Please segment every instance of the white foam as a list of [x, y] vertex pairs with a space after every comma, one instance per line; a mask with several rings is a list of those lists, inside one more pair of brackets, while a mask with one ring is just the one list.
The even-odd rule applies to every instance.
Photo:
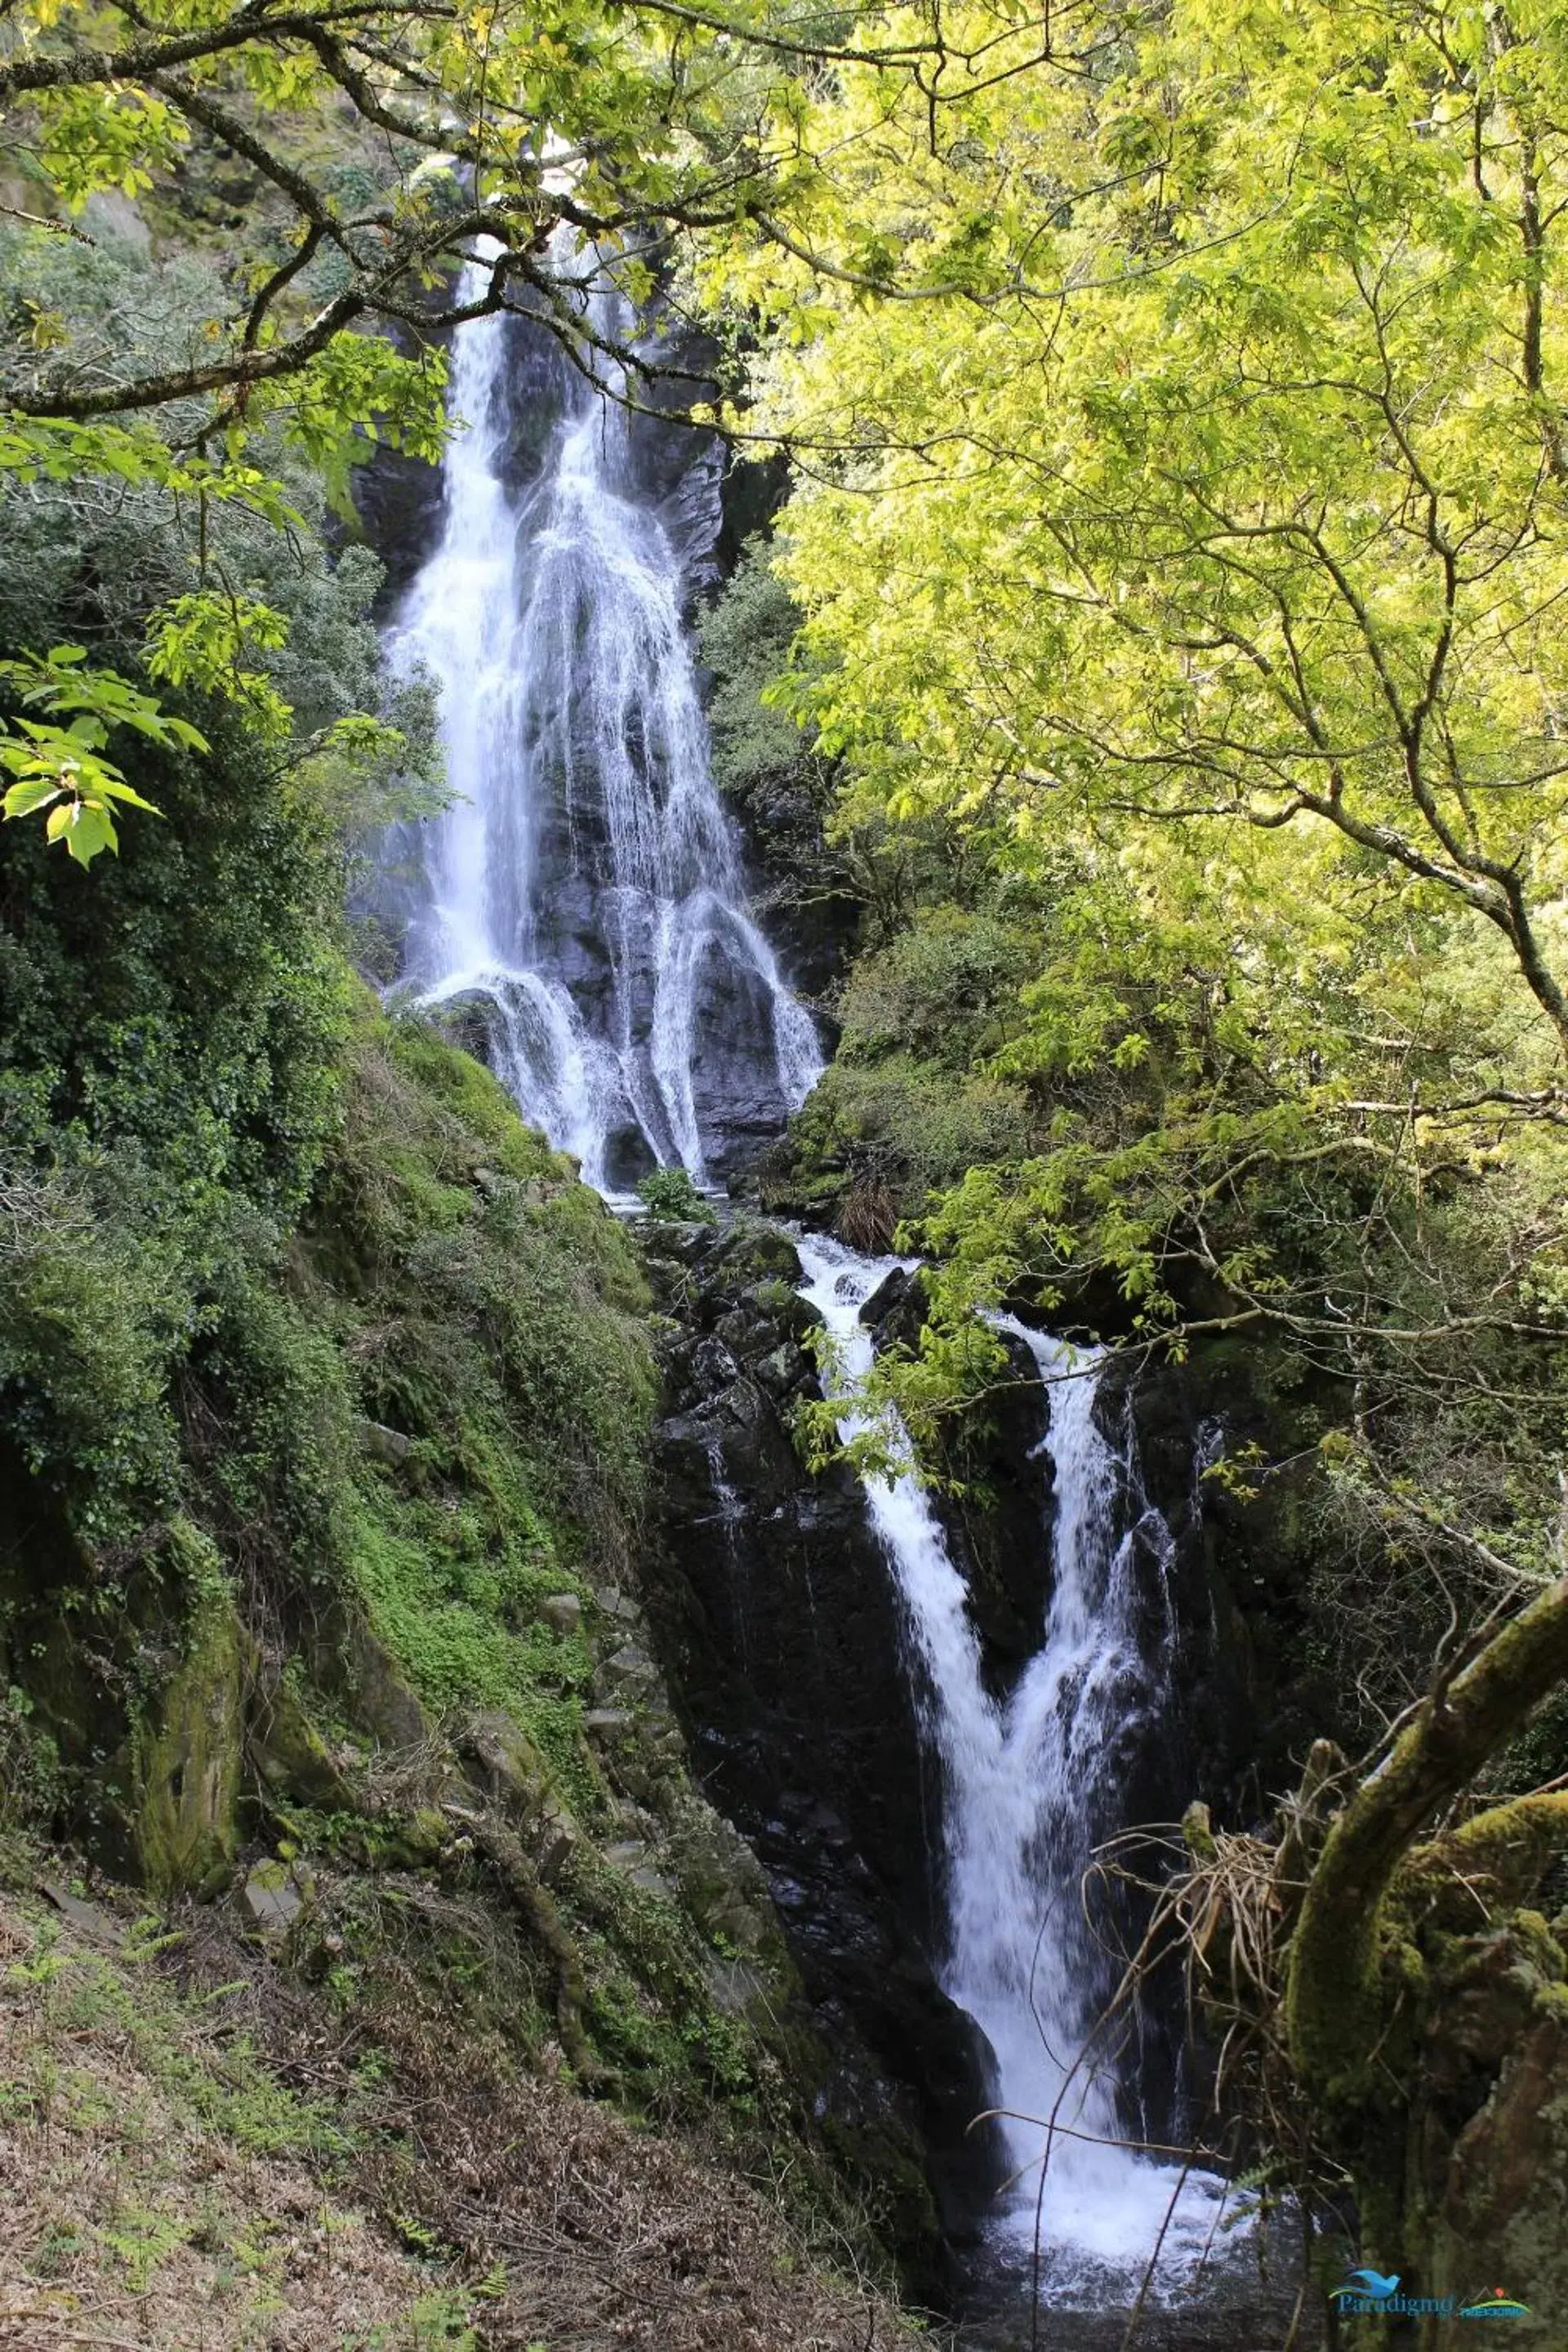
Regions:
[[[1001, 1317], [997, 1325], [1027, 1346], [1048, 1389], [1056, 1506], [1050, 1601], [1039, 1646], [1005, 1704], [987, 1693], [965, 1591], [928, 1493], [909, 1467], [865, 1481], [871, 1517], [895, 1575], [929, 1695], [926, 1729], [945, 1767], [948, 1946], [941, 1973], [943, 1989], [980, 2025], [993, 2053], [1007, 2154], [1017, 2179], [999, 2226], [1019, 2242], [1033, 2240], [1038, 2200], [1042, 2242], [1060, 2271], [1088, 2264], [1121, 2273], [1146, 2263], [1163, 2228], [1163, 2271], [1184, 2268], [1207, 2235], [1219, 2184], [1114, 2144], [1122, 2138], [1110, 2056], [1093, 2042], [1104, 1979], [1082, 1918], [1080, 1892], [1109, 1752], [1160, 1698], [1159, 1665], [1142, 1655], [1135, 1627], [1132, 1531], [1121, 1534], [1130, 1476], [1096, 1423], [1097, 1357]], [[836, 1345], [836, 1384], [847, 1400], [872, 1365], [872, 1337], [858, 1320], [861, 1307], [900, 1260], [863, 1258], [839, 1244], [811, 1235], [799, 1241], [805, 1297], [821, 1310]], [[1134, 1496], [1138, 1539], [1169, 1536]], [[847, 1441], [868, 1425], [849, 1401], [838, 1423]], [[1041, 2191], [1041, 2156], [1051, 2121], [1056, 2125]], [[894, 1430], [895, 1455], [908, 1443]]]
[[[758, 990], [768, 1009], [773, 1080], [783, 1113], [802, 1102], [822, 1067], [816, 1032], [748, 908], [735, 836], [711, 781], [707, 734], [682, 616], [682, 565], [653, 508], [623, 490], [628, 475], [623, 412], [584, 382], [568, 390], [536, 483], [520, 493], [506, 487], [508, 368], [515, 326], [495, 314], [460, 327], [455, 338], [450, 406], [467, 424], [446, 451], [442, 535], [408, 592], [389, 646], [405, 674], [420, 667], [437, 681], [452, 808], [425, 833], [428, 904], [410, 932], [408, 978], [428, 1003], [471, 992], [489, 1001], [496, 1065], [529, 1118], [582, 1160], [584, 1177], [606, 1189], [605, 1146], [616, 1129], [639, 1129], [655, 1159], [708, 1181], [696, 1084], [704, 971], [715, 959]], [[591, 839], [593, 985], [547, 945], [553, 895], [568, 877], [545, 869], [539, 841], [548, 814], [572, 840]], [[467, 270], [460, 293], [470, 299], [484, 281], [479, 262]], [[601, 325], [629, 333], [606, 295]]]

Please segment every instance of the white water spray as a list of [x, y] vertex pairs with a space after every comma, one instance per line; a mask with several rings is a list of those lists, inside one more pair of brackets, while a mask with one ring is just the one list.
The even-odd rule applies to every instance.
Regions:
[[[1032, 2238], [1046, 2122], [1055, 2122], [1041, 2206], [1041, 2238], [1056, 2268], [1123, 2271], [1149, 2259], [1179, 2180], [1174, 2170], [1122, 2147], [1109, 2053], [1092, 2044], [1102, 1976], [1081, 1913], [1080, 1884], [1113, 1763], [1162, 1696], [1157, 1669], [1142, 1656], [1136, 1633], [1135, 1545], [1152, 1540], [1162, 1566], [1169, 1555], [1169, 1532], [1146, 1507], [1121, 1537], [1129, 1475], [1095, 1421], [1097, 1358], [1004, 1317], [997, 1327], [1026, 1344], [1050, 1392], [1048, 1450], [1057, 1494], [1051, 1593], [1040, 1645], [1005, 1704], [987, 1694], [964, 1588], [927, 1493], [910, 1469], [865, 1480], [870, 1514], [900, 1591], [926, 1692], [926, 1731], [944, 1766], [949, 1946], [940, 1972], [944, 1990], [981, 2026], [993, 2053], [1008, 2159], [1018, 2179], [1003, 2226], [1013, 2235]], [[871, 1260], [815, 1235], [799, 1241], [804, 1296], [821, 1310], [836, 1345], [836, 1381], [847, 1396], [870, 1369], [873, 1344], [859, 1310], [900, 1260]], [[1194, 2178], [1180, 2194], [1163, 2252], [1167, 2268], [1181, 2264], [1213, 2217], [1212, 2184]], [[849, 1402], [839, 1423], [847, 1440], [868, 1426]]]
[[[674, 1164], [708, 1181], [710, 1150], [699, 1093], [722, 1094], [734, 1052], [769, 1059], [778, 1123], [805, 1098], [822, 1065], [816, 1033], [747, 908], [734, 833], [711, 783], [706, 731], [683, 621], [682, 564], [655, 510], [630, 493], [625, 412], [584, 382], [570, 386], [536, 482], [520, 494], [506, 487], [508, 369], [517, 324], [499, 315], [468, 323], [455, 337], [452, 410], [467, 422], [445, 457], [443, 534], [409, 591], [393, 638], [393, 658], [406, 672], [421, 666], [438, 685], [448, 782], [460, 798], [431, 831], [426, 861], [428, 903], [408, 936], [406, 974], [427, 1004], [470, 997], [485, 1005], [493, 1062], [529, 1120], [581, 1160], [586, 1181], [613, 1191], [620, 1166]], [[631, 325], [597, 295], [602, 324], [625, 336]], [[470, 264], [461, 295], [472, 299], [483, 273]]]

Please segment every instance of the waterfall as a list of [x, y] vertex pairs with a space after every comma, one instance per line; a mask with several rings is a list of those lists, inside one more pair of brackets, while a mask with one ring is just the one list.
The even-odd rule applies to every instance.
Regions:
[[[943, 1766], [948, 1943], [939, 1971], [944, 1990], [975, 2021], [990, 2046], [1007, 2152], [1018, 2182], [1003, 2229], [1032, 2238], [1046, 2119], [1057, 2122], [1044, 2182], [1041, 2236], [1058, 2273], [1086, 2265], [1118, 2272], [1148, 2259], [1179, 2181], [1175, 2171], [1121, 2147], [1110, 2053], [1092, 2042], [1106, 1973], [1082, 1915], [1080, 1882], [1097, 1836], [1114, 1825], [1115, 1794], [1129, 1751], [1164, 1695], [1162, 1654], [1150, 1661], [1138, 1636], [1138, 1549], [1151, 1549], [1162, 1578], [1172, 1550], [1168, 1530], [1144, 1502], [1131, 1457], [1120, 1459], [1096, 1421], [1098, 1357], [999, 1316], [997, 1327], [1026, 1344], [1049, 1391], [1048, 1451], [1056, 1496], [1050, 1598], [1039, 1646], [1005, 1702], [988, 1695], [965, 1590], [927, 1492], [910, 1467], [865, 1480], [869, 1511], [903, 1601], [930, 1739]], [[868, 1425], [849, 1400], [872, 1364], [872, 1338], [858, 1318], [864, 1304], [900, 1259], [865, 1259], [840, 1244], [810, 1235], [799, 1241], [804, 1296], [821, 1310], [835, 1345], [833, 1384], [847, 1399], [839, 1427], [847, 1441]], [[1175, 2263], [1213, 2219], [1212, 2184], [1194, 2178], [1180, 2193], [1164, 2252]]]
[[[778, 1129], [821, 1068], [816, 1033], [747, 908], [736, 838], [710, 779], [706, 730], [683, 617], [686, 578], [672, 537], [640, 485], [625, 409], [569, 370], [536, 478], [521, 489], [509, 486], [510, 365], [538, 327], [498, 313], [458, 329], [453, 356], [450, 404], [462, 424], [445, 455], [442, 535], [408, 592], [391, 639], [392, 660], [406, 675], [424, 671], [437, 686], [452, 808], [425, 833], [423, 898], [406, 940], [404, 973], [426, 1004], [471, 1003], [483, 1013], [490, 1059], [530, 1121], [581, 1160], [584, 1179], [613, 1194], [655, 1164], [683, 1166], [700, 1185], [714, 1180], [714, 1140], [744, 1100], [748, 1136]], [[585, 304], [621, 338], [636, 331], [605, 292]], [[472, 299], [482, 275], [470, 264], [462, 294]]]
[[[420, 885], [406, 938], [405, 976], [423, 1003], [483, 1020], [489, 1057], [527, 1116], [613, 1198], [657, 1163], [711, 1184], [804, 1100], [821, 1066], [816, 1034], [748, 909], [736, 835], [716, 795], [685, 619], [687, 569], [623, 408], [562, 367], [520, 435], [519, 365], [544, 349], [532, 321], [496, 315], [464, 326], [455, 341], [441, 535], [405, 596], [391, 640], [394, 663], [437, 686], [453, 806], [418, 836]], [[942, 1763], [948, 1937], [941, 1980], [988, 2043], [1016, 2186], [1004, 2229], [1032, 2235], [1046, 2118], [1058, 2127], [1044, 2176], [1043, 2236], [1058, 2263], [1119, 2273], [1147, 2255], [1176, 2186], [1173, 2172], [1121, 2146], [1110, 2055], [1089, 2046], [1105, 1970], [1080, 1914], [1079, 1882], [1124, 1759], [1163, 1696], [1163, 1655], [1139, 1634], [1139, 1561], [1168, 1564], [1170, 1538], [1096, 1418], [1096, 1359], [998, 1318], [1030, 1350], [1051, 1395], [1048, 1448], [1056, 1490], [1052, 1592], [1038, 1649], [1005, 1702], [988, 1694], [965, 1591], [928, 1496], [910, 1467], [865, 1481], [868, 1509], [902, 1599], [930, 1741]], [[861, 1427], [850, 1393], [872, 1360], [858, 1309], [893, 1266], [815, 1236], [800, 1243], [805, 1288], [838, 1343], [846, 1437]], [[730, 1559], [738, 1645], [748, 1645], [742, 1509], [715, 1451], [709, 1461]], [[1179, 2198], [1173, 2252], [1213, 2213], [1205, 2183]], [[598, 293], [599, 322], [625, 342], [636, 326]]]

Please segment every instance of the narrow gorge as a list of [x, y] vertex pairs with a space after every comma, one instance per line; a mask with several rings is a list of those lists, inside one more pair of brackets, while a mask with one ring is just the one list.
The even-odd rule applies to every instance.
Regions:
[[[1105, 2017], [1137, 1910], [1093, 1882], [1096, 1846], [1175, 1802], [1190, 1684], [1213, 1665], [1211, 1629], [1191, 1622], [1206, 1468], [1221, 1443], [1217, 1423], [1196, 1432], [1181, 1514], [1190, 1570], [1177, 1574], [1177, 1538], [1145, 1486], [1131, 1394], [1103, 1392], [1098, 1350], [1000, 1316], [1014, 1396], [992, 1467], [1012, 1492], [1004, 1527], [983, 1481], [975, 1510], [1012, 1622], [1002, 1643], [987, 1641], [976, 1547], [927, 1488], [897, 1424], [887, 1473], [807, 1475], [790, 1412], [806, 1395], [844, 1396], [843, 1440], [868, 1433], [854, 1400], [879, 1344], [919, 1330], [914, 1261], [863, 1256], [829, 1236], [757, 1222], [754, 1172], [823, 1068], [816, 1026], [746, 901], [746, 845], [714, 787], [691, 634], [701, 594], [721, 572], [725, 479], [716, 443], [629, 400], [624, 370], [584, 381], [541, 325], [500, 318], [458, 331], [440, 519], [389, 627], [394, 667], [437, 686], [451, 812], [389, 843], [370, 903], [405, 941], [395, 987], [488, 1060], [530, 1119], [639, 1232], [668, 1315], [658, 1555], [647, 1580], [657, 1643], [710, 1793], [755, 1850], [837, 2068], [842, 2125], [890, 2100], [915, 2128], [948, 2251], [926, 2289], [1040, 2343], [1111, 2343], [1141, 2284], [1152, 2312], [1196, 2304], [1163, 2341], [1217, 2346], [1237, 2297], [1220, 2182], [1169, 2158], [1186, 2120], [1170, 1996]], [[563, 286], [606, 340], [635, 342], [638, 324], [599, 287], [591, 253], [563, 268]], [[657, 1168], [685, 1173], [689, 1206], [648, 1220], [636, 1189]], [[1249, 2277], [1241, 2305], [1289, 2298]]]

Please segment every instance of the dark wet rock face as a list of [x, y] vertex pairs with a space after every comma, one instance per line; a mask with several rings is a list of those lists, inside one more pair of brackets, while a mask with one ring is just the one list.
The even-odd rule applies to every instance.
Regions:
[[841, 2056], [834, 2099], [842, 2130], [888, 2100], [920, 2129], [943, 2225], [953, 2240], [972, 2234], [994, 2179], [993, 2150], [965, 2127], [988, 2101], [973, 2029], [939, 1988], [930, 1958], [941, 1943], [941, 1783], [921, 1738], [891, 1579], [857, 1480], [842, 1465], [809, 1475], [788, 1434], [791, 1403], [819, 1393], [809, 1342], [820, 1318], [794, 1291], [799, 1266], [788, 1237], [762, 1226], [645, 1227], [650, 1272], [679, 1327], [667, 1349], [667, 1412], [658, 1430], [658, 1558], [648, 1577], [649, 1608], [667, 1672], [686, 1717], [704, 1790], [758, 1853], [823, 2034]]
[[[1342, 1699], [1319, 1664], [1307, 1599], [1312, 1577], [1314, 1539], [1302, 1506], [1316, 1474], [1314, 1449], [1319, 1428], [1311, 1398], [1271, 1392], [1261, 1349], [1198, 1346], [1181, 1365], [1112, 1365], [1105, 1383], [1107, 1412], [1125, 1418], [1134, 1437], [1147, 1492], [1166, 1520], [1173, 1540], [1170, 1591], [1176, 1649], [1170, 1678], [1181, 1702], [1172, 1719], [1168, 1776], [1174, 1789], [1205, 1798], [1228, 1822], [1258, 1818], [1280, 1792], [1295, 1786], [1311, 1738], [1342, 1730]], [[1250, 1445], [1271, 1468], [1231, 1482], [1207, 1474], [1223, 1457], [1237, 1460]]]
[[[944, 1939], [942, 1770], [921, 1728], [920, 1669], [908, 1652], [894, 1580], [854, 1475], [839, 1464], [811, 1476], [790, 1438], [791, 1408], [820, 1394], [810, 1347], [818, 1315], [795, 1291], [800, 1271], [793, 1244], [775, 1229], [741, 1223], [723, 1230], [645, 1226], [649, 1267], [673, 1328], [666, 1349], [666, 1413], [660, 1425], [658, 1554], [649, 1613], [709, 1795], [759, 1853], [825, 2036], [845, 2054], [839, 2094], [850, 2112], [884, 2084], [921, 2132], [945, 2224], [955, 2242], [973, 2241], [996, 2181], [990, 2153], [963, 2129], [986, 2101], [984, 2049], [935, 1981]], [[1132, 1688], [1109, 1787], [1115, 1811], [1093, 1833], [1176, 1818], [1193, 1795], [1223, 1791], [1255, 1736], [1245, 1639], [1215, 1633], [1237, 1616], [1226, 1582], [1246, 1553], [1244, 1528], [1214, 1528], [1202, 1471], [1223, 1386], [1181, 1375], [1165, 1383], [1128, 1382], [1112, 1368], [1104, 1378], [1098, 1417], [1131, 1482], [1124, 1501], [1144, 1657], [1169, 1656], [1155, 1710]], [[983, 1401], [950, 1427], [936, 1499], [952, 1558], [966, 1581], [987, 1687], [1005, 1699], [1039, 1647], [1050, 1601], [1053, 1492], [1047, 1400], [1029, 1349], [1009, 1339], [1005, 1369]], [[1179, 1986], [1154, 1985], [1123, 2110], [1129, 2130], [1167, 2139], [1198, 2084], [1184, 2042]], [[896, 1269], [861, 1310], [879, 1351], [916, 1345], [924, 1308], [920, 1273]], [[1142, 1923], [1135, 1905], [1104, 1893], [1107, 1933], [1136, 1943]]]

